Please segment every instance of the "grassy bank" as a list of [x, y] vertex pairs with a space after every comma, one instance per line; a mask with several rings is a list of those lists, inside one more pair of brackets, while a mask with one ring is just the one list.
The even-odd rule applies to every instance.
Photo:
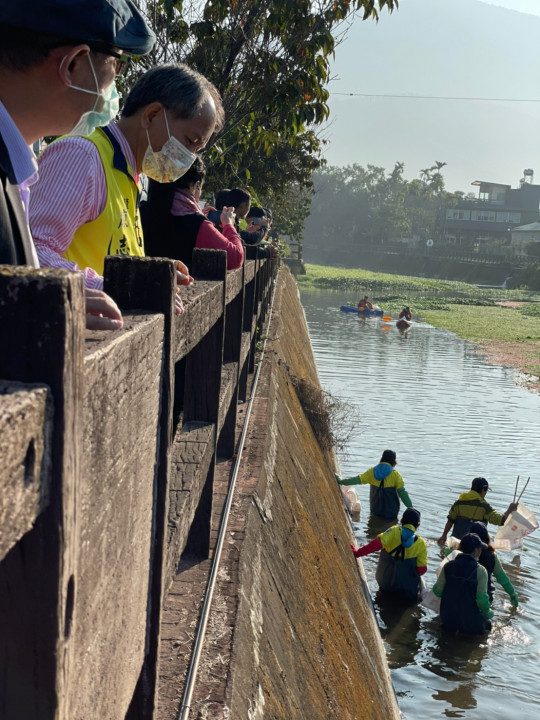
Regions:
[[[450, 330], [459, 336], [478, 344], [487, 357], [494, 362], [517, 368], [526, 375], [540, 377], [540, 295], [528, 291], [481, 288], [465, 283], [378, 273], [357, 269], [353, 270], [312, 265], [306, 265], [307, 275], [298, 277], [300, 289], [305, 290], [337, 290], [350, 293], [350, 302], [355, 302], [366, 293], [389, 314], [395, 316], [406, 304], [411, 307], [414, 319], [422, 319], [432, 325]], [[539, 381], [532, 379], [528, 384], [538, 391], [540, 387]]]

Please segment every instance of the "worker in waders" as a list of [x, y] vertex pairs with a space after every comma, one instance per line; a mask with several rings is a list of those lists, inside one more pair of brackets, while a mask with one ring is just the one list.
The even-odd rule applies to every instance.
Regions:
[[485, 498], [490, 486], [484, 477], [476, 477], [472, 482], [470, 491], [461, 494], [458, 499], [452, 506], [448, 515], [448, 519], [442, 534], [438, 541], [441, 545], [445, 543], [449, 532], [453, 526], [452, 535], [459, 539], [471, 531], [471, 526], [474, 521], [489, 523], [500, 526], [504, 525], [509, 514], [517, 509], [517, 503], [511, 503], [503, 514], [498, 513], [486, 502]]
[[395, 468], [397, 461], [395, 452], [391, 450], [384, 450], [379, 464], [369, 469], [364, 473], [348, 478], [342, 478], [336, 474], [336, 481], [341, 485], [370, 484], [370, 509], [372, 514], [388, 519], [398, 518], [400, 499], [407, 508], [412, 508], [412, 503], [404, 486], [404, 482], [401, 475]]
[[396, 525], [381, 533], [373, 540], [367, 544], [357, 549], [352, 546], [355, 557], [361, 557], [380, 550], [379, 560], [376, 572], [376, 578], [381, 591], [399, 595], [402, 601], [413, 602], [418, 601], [420, 594], [420, 576], [427, 571], [427, 546], [425, 540], [415, 533], [420, 523], [420, 512], [413, 508], [409, 508], [404, 511], [401, 520], [401, 525]]
[[443, 565], [439, 576], [433, 588], [433, 593], [441, 599], [440, 617], [443, 627], [452, 632], [475, 635], [484, 634], [492, 628], [490, 620], [493, 616], [488, 591], [488, 574], [486, 570], [478, 561], [482, 551], [488, 547], [475, 533], [467, 533], [461, 540], [459, 548], [461, 552], [455, 559]]

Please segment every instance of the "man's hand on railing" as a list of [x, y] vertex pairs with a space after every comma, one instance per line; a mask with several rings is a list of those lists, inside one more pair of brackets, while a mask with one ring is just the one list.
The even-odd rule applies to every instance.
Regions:
[[102, 291], [97, 289], [85, 288], [86, 320], [86, 328], [92, 330], [116, 330], [123, 327], [123, 319], [120, 311], [113, 299]]

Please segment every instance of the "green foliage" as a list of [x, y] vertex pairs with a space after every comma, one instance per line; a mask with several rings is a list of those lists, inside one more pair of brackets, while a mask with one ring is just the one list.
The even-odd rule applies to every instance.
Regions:
[[[329, 62], [336, 45], [357, 12], [364, 19], [377, 19], [379, 10], [391, 11], [399, 5], [396, 0], [230, 0], [142, 0], [139, 5], [157, 35], [156, 46], [125, 79], [127, 88], [145, 68], [165, 62], [181, 61], [200, 71], [216, 85], [222, 95], [226, 116], [225, 126], [211, 141], [208, 154], [209, 170], [207, 185], [209, 190], [246, 185], [264, 205], [281, 201], [292, 183], [298, 190], [309, 187], [312, 173], [322, 165], [321, 141], [315, 129], [329, 117], [328, 100]], [[295, 215], [301, 217], [302, 207]]]
[[[406, 305], [411, 307], [414, 319], [422, 318], [430, 324], [448, 329], [469, 340], [498, 340], [509, 342], [536, 341], [540, 339], [540, 296], [523, 290], [482, 289], [467, 283], [376, 273], [360, 269], [354, 270], [306, 264], [307, 275], [297, 277], [301, 290], [323, 290], [334, 289], [354, 293], [357, 298], [367, 293], [389, 314], [395, 316]], [[502, 306], [498, 303], [512, 301], [516, 306]], [[357, 300], [352, 298], [349, 303], [356, 305]]]
[[331, 257], [334, 262], [354, 264], [361, 258], [362, 246], [398, 241], [402, 238], [413, 239], [424, 246], [427, 239], [440, 237], [444, 221], [446, 205], [451, 205], [455, 197], [444, 190], [444, 181], [440, 171], [446, 163], [436, 161], [433, 166], [420, 171], [420, 177], [409, 181], [403, 177], [404, 164], [398, 161], [391, 172], [387, 173], [384, 168], [371, 165], [365, 167], [355, 164], [344, 168], [326, 167], [319, 169], [313, 177], [315, 190], [310, 216], [306, 224], [307, 248], [311, 258], [327, 263]]

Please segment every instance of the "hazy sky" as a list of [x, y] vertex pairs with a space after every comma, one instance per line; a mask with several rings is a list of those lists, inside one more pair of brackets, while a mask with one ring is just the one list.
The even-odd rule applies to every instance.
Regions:
[[533, 14], [540, 16], [540, 4], [539, 0], [482, 0], [489, 4], [495, 5], [514, 10], [519, 12]]
[[[346, 38], [337, 48], [332, 70], [335, 78], [330, 85], [331, 123], [324, 133], [329, 142], [324, 153], [329, 164], [342, 165], [353, 163], [379, 165], [391, 170], [397, 160], [405, 163], [407, 177], [417, 177], [420, 169], [431, 166], [435, 160], [449, 163], [443, 172], [448, 190], [473, 190], [469, 184], [475, 180], [488, 180], [517, 186], [525, 168], [536, 169], [535, 182], [540, 182], [540, 0], [400, 0], [400, 9], [390, 15], [383, 11], [379, 23], [355, 21]], [[429, 96], [466, 99], [421, 99], [417, 96]], [[409, 95], [413, 98], [375, 97], [381, 95]], [[530, 100], [536, 98], [539, 102], [510, 102], [511, 99]]]

